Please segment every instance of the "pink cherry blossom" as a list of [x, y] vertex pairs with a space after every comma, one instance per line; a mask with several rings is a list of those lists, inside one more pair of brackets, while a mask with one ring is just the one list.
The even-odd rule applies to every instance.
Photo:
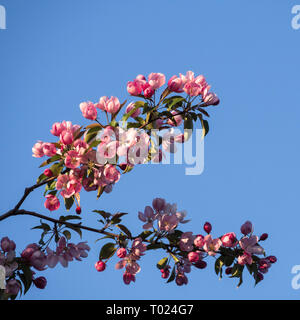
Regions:
[[150, 73], [148, 77], [148, 82], [151, 87], [155, 90], [159, 88], [165, 84], [166, 80], [165, 75], [161, 73]]
[[246, 252], [244, 252], [244, 254], [238, 257], [238, 262], [240, 265], [244, 265], [246, 264], [251, 265], [253, 261], [252, 257], [250, 256], [252, 255]]
[[112, 114], [116, 113], [119, 109], [120, 107], [120, 103], [118, 98], [112, 96], [106, 103], [106, 108], [105, 108], [108, 113], [112, 113]]
[[65, 159], [65, 164], [67, 168], [74, 169], [78, 167], [79, 167], [81, 159], [81, 158], [78, 152], [74, 150], [72, 150], [68, 152]]
[[50, 194], [48, 195], [46, 195], [46, 200], [44, 205], [46, 209], [51, 210], [49, 211], [54, 211], [59, 209], [60, 205], [59, 199], [55, 196]]
[[141, 94], [142, 90], [142, 83], [140, 81], [135, 79], [134, 81], [129, 81], [127, 84], [127, 90], [129, 94], [133, 96], [137, 96]]
[[[126, 107], [126, 111], [124, 112], [129, 113], [134, 107], [135, 109], [135, 104], [136, 103], [132, 102]], [[132, 113], [131, 117], [134, 118], [138, 117], [140, 115], [141, 111], [139, 108], [137, 109]]]
[[32, 149], [33, 155], [33, 157], [40, 158], [44, 156], [44, 153], [43, 149], [44, 143], [42, 141], [38, 141], [33, 147]]
[[158, 226], [161, 231], [164, 231], [169, 232], [175, 229], [177, 226], [179, 222], [177, 217], [176, 214], [168, 215], [169, 214], [165, 214], [161, 216], [160, 215], [158, 222]]
[[192, 232], [186, 232], [182, 234], [181, 237], [179, 244], [179, 246], [182, 251], [186, 251], [188, 252], [193, 250], [193, 245], [195, 238], [195, 237]]
[[88, 101], [89, 102], [84, 102], [80, 104], [80, 109], [82, 113], [84, 118], [91, 120], [95, 120], [97, 117], [97, 110], [95, 106], [92, 102]]
[[57, 122], [52, 125], [52, 129], [50, 131], [53, 135], [59, 137], [63, 130], [65, 130], [65, 126], [61, 123]]
[[206, 237], [205, 235], [203, 249], [211, 256], [215, 256], [217, 252], [221, 246], [222, 245], [222, 241], [218, 238], [214, 239], [212, 239], [212, 237], [209, 233]]
[[72, 143], [74, 139], [73, 131], [69, 129], [67, 129], [63, 131], [60, 136], [60, 141], [61, 141], [63, 145], [68, 145], [72, 144]]
[[143, 89], [145, 98], [149, 99], [154, 95], [155, 91], [152, 86], [148, 83], [146, 83], [143, 85]]
[[224, 247], [235, 247], [237, 245], [238, 241], [237, 241], [235, 233], [231, 232], [229, 233], [228, 233], [222, 236], [221, 239], [222, 243]]
[[154, 200], [153, 198], [152, 204], [153, 208], [157, 211], [159, 212], [164, 210], [166, 205], [166, 200], [162, 198], [155, 198]]
[[143, 229], [151, 229], [153, 226], [153, 222], [155, 218], [155, 215], [153, 210], [150, 206], [146, 206], [144, 210], [144, 213], [140, 212], [138, 214], [138, 218], [142, 221], [147, 223], [143, 225]]
[[256, 254], [261, 255], [264, 253], [264, 249], [258, 244], [259, 237], [253, 235], [248, 238], [249, 237], [243, 237], [239, 242], [241, 248], [246, 252], [250, 254]]
[[110, 183], [115, 183], [119, 181], [120, 177], [120, 172], [116, 169], [117, 168], [113, 165], [107, 164], [109, 165], [106, 165], [103, 173], [106, 180]]
[[168, 82], [168, 86], [169, 90], [173, 91], [174, 92], [179, 93], [183, 92], [183, 89], [184, 83], [183, 79], [175, 75], [171, 77]]

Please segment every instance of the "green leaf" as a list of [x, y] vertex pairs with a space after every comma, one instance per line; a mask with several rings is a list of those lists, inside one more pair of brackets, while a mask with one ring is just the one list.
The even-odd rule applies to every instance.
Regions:
[[108, 259], [113, 256], [117, 248], [116, 248], [114, 243], [106, 243], [102, 248], [99, 255], [99, 260]]
[[157, 263], [157, 268], [160, 269], [158, 270], [165, 269], [166, 266], [168, 261], [168, 257], [166, 257], [162, 259]]
[[220, 273], [220, 277], [222, 274], [222, 268], [224, 264], [224, 258], [225, 257], [221, 256], [215, 261], [215, 272], [218, 276]]
[[209, 124], [207, 120], [203, 120], [201, 116], [201, 121], [203, 132], [203, 137], [204, 137], [208, 134], [209, 130]]
[[43, 174], [45, 173], [43, 173], [38, 177], [37, 181], [37, 185], [38, 184], [50, 178], [48, 178], [48, 177]]
[[147, 246], [147, 250], [154, 250], [162, 248], [162, 244], [160, 243], [152, 243]]
[[92, 211], [99, 214], [106, 220], [111, 217], [112, 214], [103, 210], [94, 210]]
[[80, 227], [78, 226], [79, 227], [73, 226], [68, 225], [67, 228], [68, 228], [76, 232], [80, 237], [81, 239], [82, 237], [82, 231]]
[[176, 272], [175, 265], [172, 270], [171, 274], [167, 282], [168, 283], [169, 283], [175, 280], [176, 274]]
[[62, 158], [61, 157], [60, 155], [56, 155], [50, 158], [45, 161], [39, 166], [40, 168], [45, 166], [58, 160]]
[[64, 230], [63, 233], [67, 240], [70, 240], [71, 238], [71, 234], [68, 230]]
[[73, 205], [74, 203], [74, 196], [73, 196], [69, 198], [64, 198], [65, 207], [68, 212]]
[[41, 225], [31, 228], [31, 230], [37, 229], [41, 229], [45, 231], [50, 231], [51, 229], [51, 228], [48, 224], [44, 223], [41, 223]]
[[115, 224], [120, 222], [121, 220], [120, 218], [123, 216], [129, 214], [127, 213], [117, 213], [113, 215], [111, 221], [112, 224]]
[[21, 271], [22, 269], [23, 273], [20, 273], [20, 278], [24, 286], [24, 294], [28, 293], [27, 292], [30, 288], [32, 284], [32, 272], [29, 266], [27, 265], [22, 264], [21, 267]]
[[138, 237], [142, 238], [142, 240], [148, 239], [147, 238], [151, 235], [152, 235], [153, 232], [149, 230], [147, 230], [143, 231], [142, 233], [140, 233]]
[[126, 226], [122, 225], [123, 224], [119, 224], [115, 226], [117, 227], [125, 233], [130, 239], [132, 238], [132, 234], [131, 233]]

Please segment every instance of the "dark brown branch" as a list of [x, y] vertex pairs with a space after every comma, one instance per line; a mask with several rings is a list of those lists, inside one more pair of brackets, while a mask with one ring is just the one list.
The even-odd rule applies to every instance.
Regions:
[[118, 235], [116, 234], [105, 231], [105, 227], [101, 229], [97, 229], [86, 226], [79, 224], [72, 223], [65, 221], [58, 220], [35, 212], [23, 210], [12, 210], [0, 216], [0, 221], [2, 221], [9, 217], [13, 216], [22, 215], [28, 215], [32, 216], [49, 221], [54, 223], [58, 223], [64, 225], [68, 227], [78, 228], [89, 231], [102, 234], [113, 237], [118, 238]]

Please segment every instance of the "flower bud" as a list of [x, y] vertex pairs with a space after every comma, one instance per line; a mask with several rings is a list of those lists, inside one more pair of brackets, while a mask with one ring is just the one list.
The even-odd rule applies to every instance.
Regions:
[[212, 228], [211, 224], [208, 222], [207, 221], [204, 225], [204, 227], [203, 227], [205, 232], [208, 234], [211, 232]]
[[250, 234], [248, 233], [252, 232], [252, 223], [250, 221], [246, 221], [241, 227], [241, 232], [245, 235]]
[[99, 260], [101, 261], [98, 261], [95, 265], [96, 270], [99, 272], [101, 272], [105, 270], [106, 269], [106, 265], [103, 261]]
[[122, 259], [123, 258], [125, 258], [127, 254], [127, 250], [124, 248], [119, 248], [117, 251], [117, 256]]
[[258, 281], [262, 281], [264, 278], [263, 274], [259, 272], [257, 274], [257, 279]]
[[204, 244], [204, 236], [202, 235], [197, 235], [194, 241], [194, 245], [199, 248], [202, 248]]
[[206, 262], [202, 260], [198, 260], [194, 265], [196, 268], [201, 269], [205, 269], [207, 267], [207, 263]]
[[235, 233], [231, 232], [232, 233], [228, 233], [222, 236], [221, 239], [223, 246], [228, 247], [233, 247], [237, 245], [237, 241]]
[[259, 241], [264, 241], [268, 238], [268, 234], [266, 233], [265, 233], [261, 235]]
[[76, 209], [76, 213], [79, 215], [80, 215], [82, 210], [81, 207], [77, 207]]
[[274, 256], [269, 256], [265, 259], [267, 259], [271, 262], [269, 263], [276, 263], [277, 262], [277, 258]]
[[228, 275], [232, 274], [232, 272], [233, 268], [231, 267], [227, 267], [225, 270], [225, 274]]
[[34, 278], [33, 282], [36, 287], [40, 289], [44, 289], [46, 287], [47, 283], [47, 281], [45, 277], [39, 277], [35, 279]]
[[199, 259], [199, 254], [196, 252], [190, 252], [188, 255], [188, 260], [191, 262], [197, 262]]
[[45, 169], [44, 171], [44, 175], [48, 177], [49, 178], [53, 176], [53, 172], [49, 169]]

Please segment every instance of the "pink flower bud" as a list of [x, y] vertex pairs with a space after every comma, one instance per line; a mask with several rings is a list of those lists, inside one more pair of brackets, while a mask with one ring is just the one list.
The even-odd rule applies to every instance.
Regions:
[[6, 289], [5, 291], [8, 295], [12, 295], [14, 296], [18, 294], [20, 289], [21, 289], [21, 286], [19, 282], [14, 279], [10, 279], [7, 283], [6, 285]]
[[164, 268], [166, 269], [162, 269], [160, 270], [162, 274], [161, 275], [163, 279], [167, 279], [169, 277], [170, 273], [169, 268]]
[[39, 141], [33, 146], [32, 150], [33, 154], [33, 157], [40, 158], [44, 156], [43, 145], [45, 144], [41, 141]]
[[53, 211], [58, 210], [60, 206], [60, 202], [58, 198], [56, 196], [49, 194], [46, 196], [46, 200], [44, 204], [45, 208], [51, 211]]
[[204, 242], [204, 236], [202, 235], [197, 235], [194, 241], [194, 245], [199, 248], [202, 248], [204, 244], [205, 240]]
[[47, 281], [45, 277], [39, 277], [35, 279], [34, 278], [33, 282], [36, 287], [40, 289], [44, 289], [46, 287], [47, 283]]
[[155, 91], [147, 82], [143, 87], [144, 94], [145, 98], [146, 98], [150, 99], [153, 95], [155, 92]]
[[205, 269], [207, 267], [207, 263], [205, 261], [201, 260], [197, 261], [194, 265], [196, 268], [201, 269]]
[[1, 244], [1, 249], [5, 252], [9, 252], [10, 250], [10, 239], [8, 237], [4, 237], [3, 239], [2, 237]]
[[129, 81], [127, 84], [127, 90], [129, 94], [133, 96], [137, 96], [141, 94], [142, 90], [142, 85], [140, 81], [135, 79], [134, 81]]
[[183, 274], [178, 273], [176, 277], [175, 281], [178, 286], [182, 286], [183, 284], [187, 284], [188, 282], [188, 278]]
[[148, 82], [151, 87], [155, 90], [159, 88], [164, 85], [166, 81], [165, 76], [164, 74], [160, 73], [150, 73], [148, 77]]
[[188, 260], [193, 263], [193, 262], [197, 262], [199, 259], [199, 254], [196, 252], [190, 252], [188, 255]]
[[51, 177], [53, 176], [53, 172], [49, 169], [45, 169], [44, 171], [44, 175], [50, 178]]
[[183, 78], [177, 77], [175, 74], [174, 76], [170, 78], [168, 82], [168, 86], [169, 90], [179, 93], [184, 91], [183, 90], [184, 83], [182, 79]]
[[127, 254], [127, 250], [124, 248], [119, 248], [117, 251], [117, 256], [122, 259], [123, 258], [125, 258]]
[[235, 233], [231, 232], [229, 233], [228, 233], [222, 236], [221, 239], [223, 246], [228, 247], [232, 247], [236, 246], [238, 242], [237, 241]]
[[203, 227], [205, 232], [208, 234], [210, 233], [212, 229], [212, 225], [208, 222], [207, 221], [204, 225], [204, 227]]
[[225, 270], [225, 274], [228, 275], [232, 274], [232, 272], [233, 268], [231, 267], [227, 267]]
[[103, 272], [106, 268], [106, 264], [104, 262], [100, 260], [101, 261], [98, 261], [95, 265], [96, 270], [99, 272]]
[[43, 145], [43, 149], [44, 155], [49, 156], [47, 157], [51, 157], [55, 155], [56, 155], [56, 148], [54, 144], [52, 143], [44, 143]]
[[60, 137], [60, 141], [65, 145], [69, 145], [72, 144], [72, 143], [74, 139], [73, 132], [70, 130], [65, 130], [61, 133]]
[[80, 104], [80, 109], [84, 118], [91, 120], [95, 120], [97, 117], [97, 110], [95, 106], [92, 102], [88, 101], [89, 102], [84, 102]]
[[271, 262], [269, 263], [276, 263], [277, 262], [277, 258], [274, 256], [269, 256], [265, 259], [267, 259]]
[[246, 221], [241, 227], [241, 232], [245, 235], [250, 234], [248, 233], [252, 232], [252, 223], [250, 221]]
[[63, 130], [65, 130], [65, 126], [61, 123], [56, 122], [56, 124], [55, 122], [52, 126], [52, 129], [50, 131], [53, 135], [59, 137]]
[[128, 272], [125, 272], [123, 275], [123, 280], [126, 285], [129, 285], [132, 281], [135, 282], [135, 275], [132, 274]]
[[[135, 107], [135, 103], [131, 102], [126, 108], [125, 112], [128, 113]], [[136, 111], [135, 110], [131, 116], [133, 118], [137, 117], [139, 116], [141, 111], [140, 111], [139, 107]]]
[[265, 233], [261, 235], [259, 240], [261, 241], [265, 241], [268, 237], [268, 235], [269, 234]]

